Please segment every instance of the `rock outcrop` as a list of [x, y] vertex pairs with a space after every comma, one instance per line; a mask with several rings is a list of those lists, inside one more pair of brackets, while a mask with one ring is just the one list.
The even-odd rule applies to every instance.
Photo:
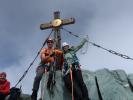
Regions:
[[[90, 95], [91, 100], [133, 100], [133, 74], [128, 75], [122, 70], [113, 70], [111, 71], [107, 69], [101, 69], [94, 72], [89, 71], [85, 70], [82, 71], [83, 77], [85, 82], [88, 89], [89, 97]], [[53, 92], [49, 91], [46, 86], [48, 75], [49, 74], [43, 76], [41, 84], [41, 90], [42, 100], [72, 100], [71, 97], [71, 95], [65, 87], [63, 82], [62, 75], [60, 71], [57, 71], [55, 77], [56, 75], [56, 83], [53, 88]], [[28, 99], [24, 99], [22, 100], [26, 100]]]

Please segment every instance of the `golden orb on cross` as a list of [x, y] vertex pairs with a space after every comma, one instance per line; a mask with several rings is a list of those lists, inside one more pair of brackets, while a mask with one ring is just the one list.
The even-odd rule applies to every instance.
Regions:
[[61, 26], [62, 22], [62, 20], [60, 19], [56, 19], [52, 21], [52, 23], [53, 27], [57, 27]]

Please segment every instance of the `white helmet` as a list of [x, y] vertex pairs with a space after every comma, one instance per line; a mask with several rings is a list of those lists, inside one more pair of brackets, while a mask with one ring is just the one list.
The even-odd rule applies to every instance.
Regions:
[[70, 46], [69, 45], [67, 42], [63, 42], [62, 47], [66, 46]]

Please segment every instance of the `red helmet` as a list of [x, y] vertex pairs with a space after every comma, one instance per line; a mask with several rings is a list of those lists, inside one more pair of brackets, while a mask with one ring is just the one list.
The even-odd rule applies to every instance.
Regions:
[[52, 38], [48, 38], [47, 40], [47, 44], [49, 42], [54, 42]]

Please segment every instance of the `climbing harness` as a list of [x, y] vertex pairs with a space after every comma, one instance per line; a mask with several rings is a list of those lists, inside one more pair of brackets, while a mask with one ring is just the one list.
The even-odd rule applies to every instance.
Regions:
[[[133, 58], [132, 58], [128, 56], [117, 52], [109, 49], [107, 49], [97, 44], [90, 41], [87, 42], [94, 46], [102, 49], [106, 51], [108, 51], [108, 52], [121, 57], [125, 59], [133, 60]], [[62, 29], [67, 32], [71, 35], [72, 35], [78, 38], [82, 39], [84, 39], [79, 36], [74, 34], [70, 31], [67, 30], [62, 27], [61, 29]]]
[[50, 33], [46, 39], [45, 40], [41, 48], [34, 59], [30, 64], [29, 66], [22, 76], [19, 80], [14, 87], [16, 87], [22, 80], [26, 75], [31, 67], [34, 63], [40, 53], [42, 49], [45, 45], [46, 44], [48, 39], [51, 35], [53, 31], [53, 28]]
[[[40, 63], [40, 66], [44, 66], [45, 75], [46, 77], [47, 75], [46, 76], [47, 73], [48, 72], [49, 72], [48, 75], [48, 78], [45, 77], [45, 82], [47, 82], [46, 85], [49, 90], [51, 93], [52, 95], [53, 91], [53, 86], [54, 86], [56, 82], [55, 83], [55, 79], [56, 65], [56, 57], [55, 59], [56, 56], [54, 52], [54, 49], [52, 52], [48, 57], [49, 58], [50, 57], [54, 57], [55, 61], [47, 63], [48, 64]], [[42, 94], [41, 95], [45, 94], [44, 93], [43, 89], [42, 91], [41, 89], [42, 93], [41, 91]], [[45, 83], [44, 85], [41, 87], [44, 87]]]

